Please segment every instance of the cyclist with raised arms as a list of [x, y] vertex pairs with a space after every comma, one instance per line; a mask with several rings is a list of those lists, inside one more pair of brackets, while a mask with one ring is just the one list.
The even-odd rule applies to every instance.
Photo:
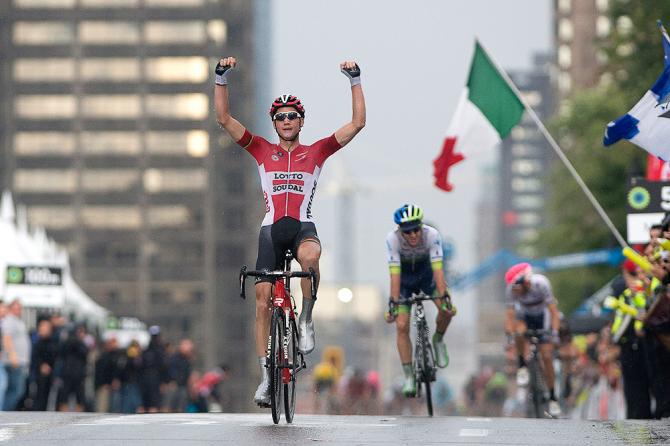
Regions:
[[[321, 247], [313, 221], [312, 204], [320, 171], [326, 159], [351, 141], [365, 125], [366, 110], [360, 75], [361, 71], [355, 62], [347, 61], [340, 64], [340, 70], [350, 79], [352, 98], [352, 119], [333, 134], [310, 145], [302, 145], [299, 140], [299, 135], [305, 121], [305, 108], [297, 97], [287, 94], [277, 97], [271, 105], [269, 112], [279, 143], [271, 143], [262, 137], [252, 134], [230, 114], [226, 74], [238, 64], [234, 56], [219, 59], [215, 72], [215, 109], [218, 123], [237, 143], [254, 157], [258, 166], [263, 193], [266, 213], [260, 229], [256, 270], [281, 270], [284, 250], [291, 249], [303, 271], [315, 270], [318, 278]], [[267, 341], [269, 335], [271, 283], [261, 280], [256, 283], [256, 350], [261, 370], [262, 380], [253, 399], [261, 406], [268, 406], [270, 402], [269, 386], [269, 372], [265, 366]], [[299, 319], [299, 350], [307, 354], [314, 349], [315, 337], [312, 313], [314, 302], [311, 298], [309, 279], [303, 279], [301, 285], [303, 297], [302, 310]]]
[[443, 270], [443, 260], [442, 237], [436, 229], [423, 223], [423, 210], [415, 205], [405, 204], [394, 212], [394, 221], [398, 228], [389, 233], [386, 239], [390, 277], [390, 310], [385, 316], [387, 322], [396, 322], [397, 336], [397, 346], [405, 378], [405, 382], [402, 391], [405, 396], [414, 396], [416, 392], [416, 380], [412, 362], [412, 346], [409, 334], [410, 324], [410, 306], [394, 304], [401, 297], [410, 297], [412, 293], [423, 292], [430, 296], [437, 290], [437, 295], [445, 298], [435, 301], [438, 311], [436, 322], [436, 330], [432, 340], [437, 365], [443, 368], [448, 365], [449, 359], [446, 345], [443, 338], [449, 324], [455, 313], [455, 307], [448, 307], [449, 297]]
[[523, 387], [529, 384], [529, 373], [525, 362], [526, 342], [525, 334], [527, 329], [551, 331], [551, 336], [545, 335], [539, 339], [539, 348], [544, 379], [550, 392], [549, 413], [555, 417], [562, 413], [555, 394], [555, 373], [553, 365], [553, 358], [554, 344], [558, 344], [559, 340], [560, 314], [557, 307], [557, 301], [553, 294], [548, 278], [540, 274], [533, 274], [530, 263], [518, 263], [509, 268], [505, 275], [507, 308], [506, 312], [505, 331], [508, 336], [514, 338], [518, 354], [519, 367], [517, 371], [517, 384]]

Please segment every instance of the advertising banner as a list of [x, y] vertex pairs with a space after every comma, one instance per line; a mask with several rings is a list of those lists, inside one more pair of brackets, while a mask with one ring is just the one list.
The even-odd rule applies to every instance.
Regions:
[[666, 181], [650, 181], [640, 178], [632, 178], [630, 182], [626, 197], [627, 215], [627, 240], [629, 244], [646, 243], [649, 241], [649, 230], [652, 225], [661, 223], [666, 213], [670, 213], [670, 182]]

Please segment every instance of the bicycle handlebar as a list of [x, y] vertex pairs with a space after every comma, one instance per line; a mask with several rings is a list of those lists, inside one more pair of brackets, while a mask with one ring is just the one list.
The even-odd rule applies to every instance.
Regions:
[[417, 302], [430, 300], [432, 301], [443, 300], [443, 299], [447, 300], [448, 305], [450, 306], [450, 296], [447, 292], [444, 296], [429, 296], [422, 292], [418, 294], [414, 293], [409, 297], [401, 297], [396, 301], [391, 301], [395, 305], [411, 305]]
[[294, 277], [299, 278], [310, 278], [310, 290], [312, 299], [316, 300], [316, 274], [313, 268], [309, 268], [309, 272], [299, 271], [265, 271], [249, 270], [248, 272], [246, 265], [241, 268], [239, 277], [240, 281], [240, 296], [242, 299], [246, 299], [245, 286], [246, 279], [248, 276], [274, 279], [281, 278], [289, 279]]
[[542, 337], [547, 336], [552, 336], [552, 330], [544, 329], [526, 329], [524, 336], [530, 341], [535, 343], [539, 341]]

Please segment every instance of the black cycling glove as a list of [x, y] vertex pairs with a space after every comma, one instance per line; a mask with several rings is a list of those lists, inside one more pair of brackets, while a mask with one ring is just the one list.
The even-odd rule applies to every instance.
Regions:
[[361, 76], [361, 71], [360, 67], [356, 64], [354, 68], [350, 69], [345, 68], [341, 68], [341, 72], [345, 74], [349, 79], [352, 87], [361, 83], [360, 74]]
[[222, 65], [218, 62], [215, 69], [215, 84], [223, 86], [223, 85], [227, 85], [226, 73], [234, 68], [230, 65]]

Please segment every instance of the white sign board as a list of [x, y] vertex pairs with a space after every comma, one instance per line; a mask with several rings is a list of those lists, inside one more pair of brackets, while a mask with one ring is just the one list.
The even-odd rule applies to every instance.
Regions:
[[649, 243], [649, 231], [652, 225], [660, 224], [664, 217], [665, 213], [662, 212], [658, 213], [643, 213], [627, 214], [627, 239], [630, 244], [645, 243]]

